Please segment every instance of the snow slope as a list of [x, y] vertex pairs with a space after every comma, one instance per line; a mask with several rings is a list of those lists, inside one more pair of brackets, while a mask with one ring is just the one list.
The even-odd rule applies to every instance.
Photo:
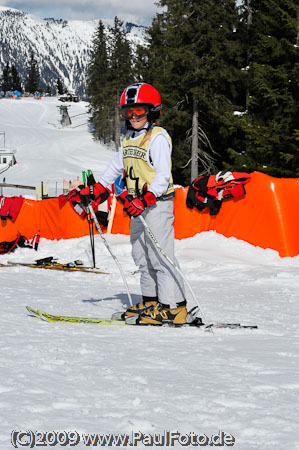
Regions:
[[[113, 155], [105, 148], [96, 144], [88, 130], [87, 102], [83, 102], [67, 104], [68, 112], [72, 122], [71, 126], [62, 129], [61, 122], [60, 106], [66, 106], [54, 98], [44, 98], [40, 101], [28, 97], [21, 100], [0, 99], [0, 131], [5, 131], [6, 146], [17, 149], [16, 158], [19, 163], [3, 175], [8, 183], [22, 184], [35, 186], [42, 181], [49, 185], [50, 195], [56, 195], [56, 182], [58, 194], [62, 193], [63, 179], [72, 180], [81, 174], [84, 169], [91, 168], [95, 171], [102, 171]], [[29, 190], [23, 195], [34, 198]], [[5, 189], [5, 196], [11, 191]], [[15, 190], [10, 192], [17, 195]], [[1, 174], [0, 181], [4, 181]]]
[[[194, 329], [116, 327], [70, 324], [50, 324], [28, 316], [25, 306], [29, 305], [52, 313], [104, 317], [127, 306], [127, 295], [116, 265], [100, 239], [96, 236], [96, 264], [109, 274], [66, 273], [20, 267], [0, 267], [2, 294], [0, 324], [0, 450], [12, 448], [10, 438], [12, 430], [55, 431], [77, 431], [81, 441], [74, 448], [89, 448], [83, 440], [83, 433], [132, 433], [157, 434], [164, 431], [213, 435], [220, 430], [235, 437], [234, 449], [243, 450], [298, 450], [299, 348], [298, 306], [299, 276], [299, 257], [281, 259], [275, 251], [257, 248], [245, 242], [208, 232], [176, 242], [177, 258], [209, 321], [236, 321], [260, 326], [257, 331], [218, 330], [213, 334]], [[85, 124], [77, 128], [57, 129], [58, 103], [52, 99], [37, 101], [26, 99], [20, 101], [0, 100], [1, 128], [6, 132], [6, 146], [16, 147], [18, 164], [4, 175], [8, 183], [34, 184], [44, 180], [54, 191], [64, 177], [75, 178], [83, 168], [91, 168], [98, 175], [115, 153], [93, 141]], [[82, 259], [85, 264], [91, 265], [89, 236], [75, 240], [55, 241], [41, 240], [39, 250], [20, 249], [8, 256], [1, 256], [0, 261], [33, 261], [37, 258], [53, 256], [64, 262]], [[124, 269], [134, 302], [140, 301], [139, 277], [131, 257], [129, 237], [120, 235], [108, 235], [107, 239]], [[71, 105], [73, 115], [84, 112], [86, 104]], [[195, 305], [188, 292], [189, 306]], [[181, 444], [175, 440], [174, 448], [182, 448]], [[140, 441], [136, 448], [147, 448]]]

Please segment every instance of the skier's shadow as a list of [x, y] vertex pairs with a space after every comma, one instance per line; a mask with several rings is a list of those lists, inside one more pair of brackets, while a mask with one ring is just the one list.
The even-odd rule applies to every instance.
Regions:
[[[129, 299], [127, 294], [120, 294], [116, 296], [112, 296], [99, 299], [92, 298], [88, 299], [83, 299], [82, 302], [85, 303], [89, 303], [94, 305], [95, 306], [99, 306], [102, 302], [114, 300], [120, 300], [122, 303], [126, 308], [130, 306], [130, 304]], [[141, 296], [138, 294], [131, 294], [132, 301], [133, 305], [141, 301]]]

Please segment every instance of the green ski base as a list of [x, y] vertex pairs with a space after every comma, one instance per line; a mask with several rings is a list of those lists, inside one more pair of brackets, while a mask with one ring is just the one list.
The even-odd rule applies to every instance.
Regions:
[[40, 310], [36, 310], [28, 306], [25, 306], [28, 312], [36, 317], [48, 322], [59, 322], [78, 323], [98, 325], [107, 325], [126, 326], [130, 326], [123, 321], [114, 320], [103, 318], [92, 318], [84, 317], [68, 316], [56, 315], [50, 314], [46, 312], [41, 312]]

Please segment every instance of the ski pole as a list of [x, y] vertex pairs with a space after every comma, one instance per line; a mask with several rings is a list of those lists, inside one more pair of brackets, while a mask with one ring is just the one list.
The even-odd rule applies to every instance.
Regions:
[[[142, 215], [139, 215], [140, 219], [144, 226], [147, 233], [155, 246], [163, 256], [176, 271], [181, 275], [188, 287], [197, 305], [199, 311], [200, 311], [205, 322], [207, 324], [209, 323], [203, 312], [198, 300], [197, 299], [191, 286], [186, 278], [177, 265], [169, 258], [165, 252], [161, 247], [159, 243], [155, 237], [151, 229], [146, 222]], [[194, 308], [190, 311], [194, 311], [191, 314], [190, 319], [195, 316]]]
[[[91, 246], [91, 249], [93, 264], [94, 269], [96, 266], [95, 256], [94, 239], [93, 226], [92, 221], [90, 216], [88, 206], [87, 209], [88, 215], [87, 217], [89, 229], [90, 242]], [[88, 170], [88, 174], [84, 171], [82, 171], [83, 184], [86, 186], [87, 186], [87, 175], [91, 175], [90, 174], [91, 172], [92, 171]]]
[[92, 256], [93, 264], [93, 268], [96, 268], [95, 254], [94, 237], [94, 230], [93, 223], [90, 217], [88, 215], [88, 219], [89, 231], [91, 247]]
[[112, 251], [107, 241], [104, 236], [98, 221], [91, 204], [90, 203], [88, 207], [91, 215], [102, 240], [118, 267], [123, 279], [127, 292], [127, 293], [129, 300], [130, 306], [133, 306], [133, 304], [131, 296], [126, 279], [125, 275], [121, 266], [118, 260]]
[[[93, 262], [93, 267], [96, 268], [95, 252], [94, 233], [94, 228], [93, 223], [91, 219], [88, 214], [89, 229], [91, 245]], [[89, 169], [88, 169], [87, 174], [88, 178], [91, 174], [91, 170]], [[86, 174], [85, 172], [86, 182], [86, 186], [87, 184], [87, 179]]]

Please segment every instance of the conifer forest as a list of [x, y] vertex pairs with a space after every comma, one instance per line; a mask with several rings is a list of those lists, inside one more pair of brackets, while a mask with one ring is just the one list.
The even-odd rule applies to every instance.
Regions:
[[126, 35], [124, 24], [116, 17], [108, 32], [100, 20], [93, 41], [93, 49], [88, 69], [87, 86], [91, 117], [91, 125], [95, 138], [105, 143], [113, 141], [117, 150], [121, 136], [122, 124], [118, 109], [120, 95], [126, 86], [133, 82], [140, 81], [152, 84], [161, 92], [163, 109], [159, 124], [167, 129], [173, 140], [173, 173], [175, 183], [186, 185], [197, 175], [214, 173], [219, 170], [259, 171], [277, 177], [299, 177], [299, 135], [298, 92], [299, 70], [298, 52], [299, 42], [299, 7], [296, 0], [189, 0], [159, 0], [160, 9], [147, 29], [145, 43], [132, 50]]

